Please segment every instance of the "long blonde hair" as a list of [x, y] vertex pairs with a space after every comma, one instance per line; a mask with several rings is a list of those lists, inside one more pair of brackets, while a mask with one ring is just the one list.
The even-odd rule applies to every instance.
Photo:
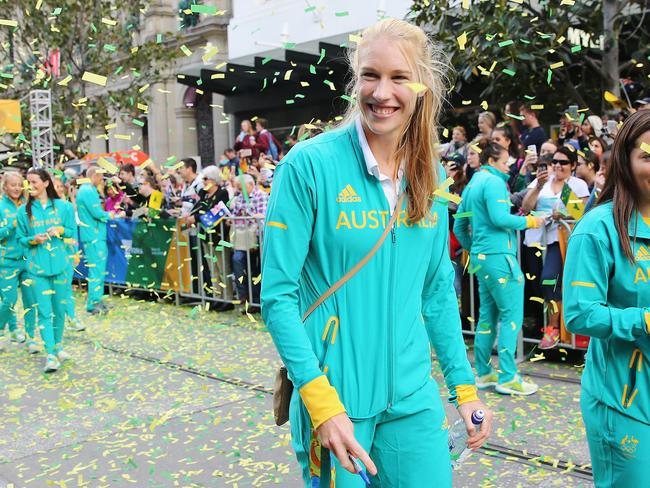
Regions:
[[[359, 87], [360, 51], [378, 37], [386, 37], [399, 41], [399, 46], [408, 62], [412, 65], [415, 77], [412, 82], [424, 85], [427, 89], [417, 95], [415, 108], [408, 122], [404, 125], [394, 157], [398, 161], [405, 161], [405, 174], [409, 199], [408, 208], [408, 217], [410, 222], [416, 222], [429, 215], [431, 203], [438, 179], [438, 140], [437, 129], [439, 117], [449, 82], [447, 75], [450, 69], [448, 58], [427, 36], [422, 29], [405, 21], [396, 19], [383, 19], [365, 30], [355, 49], [349, 51], [349, 63], [352, 74], [347, 93], [354, 100], [358, 100]], [[350, 124], [358, 117], [365, 118], [357, 103], [350, 103], [340, 125]]]

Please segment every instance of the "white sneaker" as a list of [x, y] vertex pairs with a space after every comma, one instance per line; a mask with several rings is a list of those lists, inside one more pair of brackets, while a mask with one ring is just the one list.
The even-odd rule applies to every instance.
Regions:
[[48, 355], [46, 359], [46, 362], [44, 368], [44, 372], [48, 373], [49, 372], [54, 372], [58, 370], [61, 365], [59, 361], [55, 355]]
[[498, 374], [493, 372], [488, 374], [478, 377], [476, 381], [476, 385], [478, 389], [485, 389], [491, 387], [496, 386], [498, 382]]
[[524, 381], [518, 374], [514, 379], [509, 382], [499, 384], [495, 387], [495, 391], [502, 394], [517, 395], [527, 396], [536, 393], [538, 390], [538, 385], [534, 383]]
[[65, 350], [61, 349], [57, 352], [57, 357], [60, 363], [62, 363], [70, 359], [71, 357]]
[[70, 322], [72, 330], [80, 332], [80, 331], [84, 331], [87, 327], [77, 318], [74, 319], [70, 321]]
[[36, 354], [40, 352], [40, 350], [37, 344], [34, 340], [30, 340], [27, 345], [27, 349], [29, 354]]
[[25, 342], [26, 338], [24, 334], [18, 330], [14, 330], [16, 331], [11, 332], [11, 338], [12, 342], [23, 343]]

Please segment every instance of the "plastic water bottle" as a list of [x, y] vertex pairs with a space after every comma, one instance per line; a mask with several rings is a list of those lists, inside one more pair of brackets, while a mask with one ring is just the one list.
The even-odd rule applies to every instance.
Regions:
[[[448, 443], [451, 459], [452, 469], [458, 469], [462, 463], [472, 452], [467, 446], [468, 435], [464, 420], [459, 419], [450, 427], [448, 435]], [[482, 410], [477, 410], [472, 413], [471, 421], [479, 430], [485, 416], [485, 412]]]

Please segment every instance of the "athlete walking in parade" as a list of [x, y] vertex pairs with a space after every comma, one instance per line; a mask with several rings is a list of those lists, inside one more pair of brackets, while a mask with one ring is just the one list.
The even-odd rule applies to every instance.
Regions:
[[[370, 475], [373, 486], [391, 487], [452, 486], [445, 412], [431, 370], [431, 346], [437, 354], [451, 398], [468, 428], [470, 448], [478, 448], [489, 435], [492, 415], [478, 398], [463, 339], [448, 249], [447, 201], [434, 194], [445, 178], [435, 151], [435, 130], [445, 88], [443, 80], [446, 65], [421, 29], [401, 20], [386, 19], [365, 31], [351, 60], [354, 84], [350, 94], [355, 99], [341, 127], [294, 146], [278, 167], [267, 213], [263, 255], [262, 314], [294, 386], [290, 409], [292, 440], [306, 486], [347, 488], [365, 486], [349, 456], [360, 459]], [[389, 237], [357, 273], [302, 322], [301, 317], [322, 293], [354, 267], [377, 242], [396, 212]], [[480, 432], [471, 424], [471, 413], [479, 408], [488, 411]]]
[[71, 205], [59, 199], [49, 174], [44, 168], [31, 168], [27, 174], [30, 195], [25, 205], [19, 208], [17, 218], [17, 239], [20, 245], [26, 248], [27, 272], [33, 284], [40, 332], [44, 342], [47, 354], [44, 370], [48, 372], [56, 371], [69, 356], [63, 349], [63, 335], [65, 316], [65, 309], [69, 295], [68, 272], [71, 265], [65, 240], [76, 237], [77, 229]]

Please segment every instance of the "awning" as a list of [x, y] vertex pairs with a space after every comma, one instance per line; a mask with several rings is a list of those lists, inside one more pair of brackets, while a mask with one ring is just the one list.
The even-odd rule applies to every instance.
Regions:
[[319, 47], [320, 54], [316, 55], [289, 49], [285, 50], [284, 60], [256, 57], [253, 66], [228, 63], [220, 70], [202, 69], [199, 76], [184, 74], [177, 74], [178, 82], [206, 93], [217, 93], [225, 96], [224, 113], [234, 113], [267, 109], [271, 107], [300, 105], [330, 101], [345, 94], [345, 86], [348, 78], [347, 48], [328, 43], [320, 42]]

